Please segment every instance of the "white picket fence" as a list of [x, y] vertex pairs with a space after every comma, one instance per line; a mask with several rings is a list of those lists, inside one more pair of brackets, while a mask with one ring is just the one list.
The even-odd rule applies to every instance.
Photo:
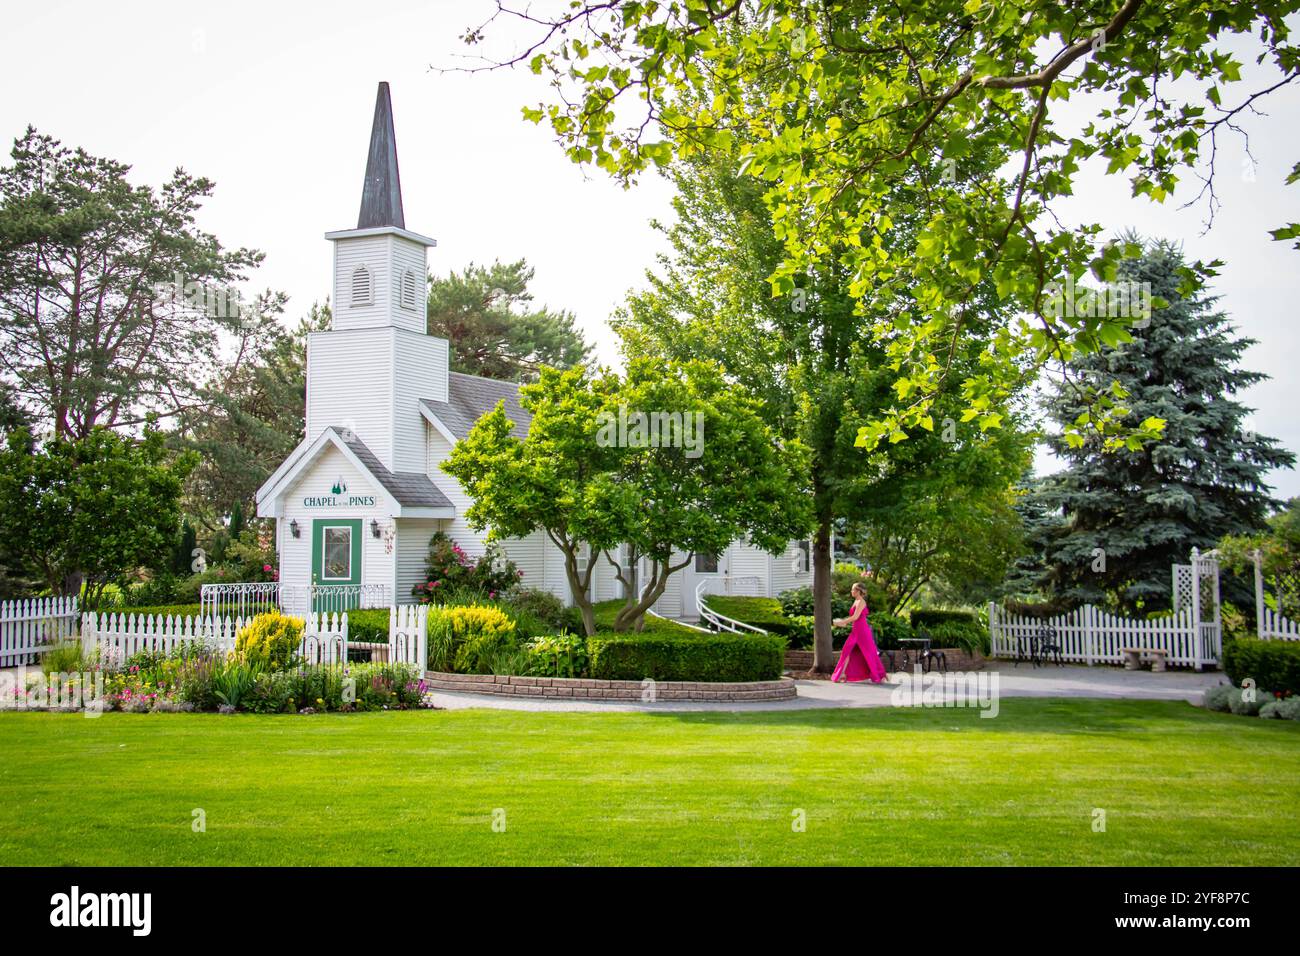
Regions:
[[[1255, 598], [1257, 617], [1257, 634], [1261, 639], [1300, 640], [1300, 626], [1286, 617], [1278, 610], [1268, 607], [1266, 601], [1266, 583], [1263, 568], [1262, 554], [1257, 550], [1253, 553], [1255, 588]], [[1282, 608], [1282, 591], [1279, 587], [1275, 597], [1277, 607]]]
[[36, 599], [0, 602], [0, 668], [35, 663], [38, 655], [60, 641], [64, 641], [75, 635], [78, 610], [77, 597], [51, 597]]
[[1261, 604], [1258, 610], [1258, 622], [1257, 626], [1259, 637], [1266, 640], [1300, 640], [1300, 626], [1275, 610]]
[[[163, 617], [85, 613], [81, 622], [81, 639], [87, 650], [96, 648], [108, 659], [121, 661], [140, 651], [167, 653], [178, 647], [197, 642], [215, 650], [227, 652], [234, 649], [237, 635], [246, 622], [240, 617]], [[423, 672], [427, 658], [427, 606], [408, 605], [390, 608], [388, 643], [370, 649], [381, 651], [373, 659], [416, 666]], [[301, 657], [308, 665], [340, 665], [348, 660], [349, 639], [347, 613], [304, 614], [304, 635], [299, 651]]]
[[1089, 664], [1123, 664], [1123, 647], [1166, 651], [1168, 665], [1199, 668], [1217, 663], [1221, 652], [1221, 633], [1219, 625], [1201, 622], [1198, 626], [1191, 610], [1172, 617], [1149, 620], [1137, 620], [1111, 614], [1091, 605], [1085, 605], [1071, 612], [1045, 619], [1012, 615], [992, 602], [989, 606], [989, 626], [992, 639], [992, 656], [1012, 659], [1022, 655], [1028, 640], [1039, 635], [1043, 628], [1051, 627], [1064, 661]]
[[410, 664], [417, 666], [422, 674], [427, 668], [427, 625], [428, 605], [403, 605], [390, 608], [388, 659], [390, 663]]
[[[167, 653], [186, 644], [200, 643], [215, 651], [226, 652], [234, 650], [237, 636], [246, 621], [237, 617], [186, 617], [109, 614], [98, 615], [92, 612], [82, 615], [81, 640], [87, 651], [97, 648], [104, 658], [120, 662], [141, 651]], [[347, 661], [347, 614], [323, 614], [304, 615], [304, 636], [299, 650], [303, 660], [316, 665], [340, 664]]]

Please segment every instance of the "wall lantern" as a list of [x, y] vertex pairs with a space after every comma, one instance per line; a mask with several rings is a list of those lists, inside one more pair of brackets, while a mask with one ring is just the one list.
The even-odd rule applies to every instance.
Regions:
[[377, 519], [372, 519], [370, 526], [372, 532], [372, 536], [378, 540], [381, 536], [381, 529]]
[[292, 537], [296, 539], [300, 537], [300, 527], [296, 519], [292, 519], [289, 525]]

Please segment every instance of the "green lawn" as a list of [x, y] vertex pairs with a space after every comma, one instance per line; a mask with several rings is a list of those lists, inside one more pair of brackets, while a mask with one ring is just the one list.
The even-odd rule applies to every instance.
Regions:
[[[1295, 783], [1300, 777], [1300, 724], [1206, 713], [1183, 703], [1004, 699], [997, 719], [980, 719], [974, 711], [829, 710], [735, 714], [534, 713], [485, 710], [296, 716], [0, 714], [0, 859], [9, 864], [1293, 864], [1300, 860], [1300, 816], [1295, 813]], [[1093, 808], [1107, 810], [1106, 833], [1092, 832]], [[194, 808], [206, 811], [207, 833], [191, 832]], [[806, 812], [806, 832], [791, 831], [796, 808]], [[495, 808], [505, 810], [506, 831], [491, 828]]]

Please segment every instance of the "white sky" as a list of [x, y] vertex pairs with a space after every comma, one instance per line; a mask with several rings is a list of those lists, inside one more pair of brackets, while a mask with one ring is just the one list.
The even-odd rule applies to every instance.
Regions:
[[[572, 311], [603, 362], [616, 360], [616, 341], [604, 322], [630, 288], [638, 285], [663, 242], [648, 221], [671, 218], [669, 186], [652, 175], [628, 192], [569, 163], [543, 129], [522, 121], [520, 107], [546, 97], [541, 81], [524, 70], [467, 75], [434, 72], [467, 51], [458, 37], [492, 10], [489, 0], [370, 0], [366, 4], [265, 2], [171, 3], [119, 0], [111, 4], [86, 2], [6, 3], [0, 77], [0, 135], [12, 140], [30, 123], [68, 145], [133, 164], [133, 181], [157, 185], [178, 165], [217, 182], [200, 222], [229, 246], [248, 245], [267, 253], [253, 286], [287, 291], [291, 321], [329, 293], [331, 258], [323, 232], [355, 226], [377, 81], [391, 83], [407, 226], [439, 240], [429, 265], [436, 274], [474, 262], [525, 257], [536, 269], [536, 300]], [[1300, 449], [1299, 393], [1292, 370], [1300, 354], [1295, 321], [1300, 253], [1267, 237], [1266, 230], [1300, 218], [1300, 186], [1285, 189], [1281, 182], [1300, 156], [1300, 89], [1286, 88], [1262, 103], [1270, 119], [1244, 118], [1257, 164], [1248, 176], [1240, 141], [1230, 135], [1221, 140], [1218, 191], [1224, 204], [1209, 235], [1200, 236], [1204, 207], [1178, 210], [1180, 196], [1163, 207], [1129, 198], [1127, 180], [1085, 170], [1061, 216], [1066, 222], [1088, 220], [1184, 240], [1189, 257], [1227, 261], [1213, 289], [1244, 335], [1261, 340], [1246, 355], [1245, 365], [1274, 377], [1246, 393], [1254, 429]], [[1273, 474], [1280, 496], [1300, 495], [1300, 473]]]

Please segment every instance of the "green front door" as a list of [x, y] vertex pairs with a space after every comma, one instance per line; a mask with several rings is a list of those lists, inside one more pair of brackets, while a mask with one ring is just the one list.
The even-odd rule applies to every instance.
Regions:
[[313, 524], [313, 593], [312, 610], [318, 612], [344, 612], [358, 603], [361, 579], [361, 547], [362, 519], [314, 519]]

